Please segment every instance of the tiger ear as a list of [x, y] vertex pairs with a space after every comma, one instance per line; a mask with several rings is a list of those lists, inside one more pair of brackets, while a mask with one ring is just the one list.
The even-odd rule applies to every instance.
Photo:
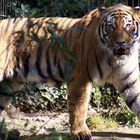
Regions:
[[133, 8], [134, 12], [135, 13], [139, 15], [140, 15], [140, 6], [137, 6]]
[[106, 9], [106, 7], [102, 7], [104, 6], [100, 7], [97, 9], [101, 12], [99, 13], [104, 13], [104, 12]]

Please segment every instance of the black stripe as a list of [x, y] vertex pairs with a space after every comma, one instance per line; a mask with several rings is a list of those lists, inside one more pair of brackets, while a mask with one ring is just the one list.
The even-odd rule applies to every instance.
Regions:
[[94, 53], [95, 57], [97, 65], [97, 66], [101, 80], [103, 78], [103, 74], [100, 63], [99, 62], [98, 58], [95, 52]]
[[60, 60], [57, 65], [58, 67], [59, 75], [63, 80], [64, 78], [64, 74], [60, 64]]
[[17, 77], [18, 75], [17, 69], [15, 68], [14, 67], [13, 72], [14, 72], [13, 77]]
[[101, 29], [103, 25], [99, 25], [98, 30], [99, 35], [102, 43], [106, 43], [105, 42], [101, 35], [101, 32], [103, 32]]
[[125, 85], [120, 91], [121, 93], [126, 92], [124, 91], [130, 88], [136, 83], [137, 79], [132, 82]]
[[137, 66], [136, 66], [133, 71], [130, 72], [125, 75], [121, 80], [124, 81], [122, 80], [127, 80], [132, 73], [136, 70]]
[[112, 65], [111, 61], [112, 61], [111, 57], [108, 57], [107, 62], [110, 67]]
[[89, 80], [93, 83], [92, 77], [90, 76], [89, 69], [89, 55], [87, 58], [87, 73]]
[[48, 51], [47, 49], [46, 56], [46, 61], [47, 65], [46, 63], [47, 67], [47, 71], [52, 81], [53, 80], [57, 85], [61, 85], [61, 82], [58, 80], [54, 78], [56, 77], [53, 76], [50, 62], [50, 58], [48, 57], [49, 55], [48, 56]]
[[[68, 34], [67, 32], [69, 38], [68, 38], [70, 41], [67, 42], [70, 44], [68, 44], [71, 48], [71, 43], [73, 43], [71, 40], [72, 39], [71, 35], [72, 37], [73, 30], [69, 30]], [[67, 28], [68, 28], [68, 27], [67, 26]]]
[[[19, 54], [18, 49], [17, 47], [14, 55], [16, 56], [16, 65], [13, 70], [14, 74], [13, 73], [13, 77], [17, 77], [18, 76], [18, 72], [20, 69], [20, 52]], [[24, 62], [23, 61], [23, 63], [24, 63]]]
[[82, 30], [82, 35], [81, 48], [80, 47], [81, 52], [78, 52], [81, 54], [80, 58], [83, 58], [84, 50], [83, 52], [84, 48], [84, 44], [85, 40], [86, 29]]
[[16, 65], [19, 70], [20, 68], [20, 55], [19, 57], [20, 54], [16, 48], [15, 56], [16, 54]]
[[133, 104], [136, 100], [139, 95], [138, 93], [131, 101], [127, 101], [126, 99], [126, 103], [127, 105], [131, 110], [131, 108]]
[[0, 110], [4, 110], [6, 108], [0, 105]]
[[71, 77], [71, 78], [67, 83], [68, 87], [75, 79], [74, 77]]
[[[75, 33], [78, 33], [76, 37], [78, 38], [75, 38], [74, 42], [75, 40], [75, 44], [77, 44], [81, 36], [81, 33], [82, 31], [80, 27], [80, 23], [78, 22], [79, 23], [75, 24], [73, 28], [77, 28], [78, 32]], [[80, 29], [80, 33], [79, 31]]]
[[99, 25], [98, 29], [98, 33], [102, 41], [101, 34], [101, 25]]
[[27, 55], [26, 53], [23, 58], [23, 62], [24, 70], [24, 75], [26, 78], [29, 72], [29, 66], [30, 54]]
[[[108, 36], [107, 29], [105, 27], [107, 23], [102, 24], [102, 33], [103, 33], [103, 38], [102, 38], [104, 40], [104, 43], [105, 41], [108, 41], [107, 35]], [[103, 21], [106, 22], [106, 21]], [[105, 24], [105, 25], [104, 25]]]
[[137, 27], [137, 32], [132, 36], [137, 35], [138, 37], [138, 31], [139, 33], [138, 26], [138, 22], [135, 22]]
[[[71, 19], [71, 22], [70, 20], [68, 24], [67, 22], [67, 27], [65, 28], [66, 30], [65, 35], [65, 39], [67, 35], [70, 36], [72, 31], [71, 26], [70, 28], [70, 24], [73, 19]], [[74, 27], [73, 25], [72, 28]], [[66, 19], [66, 21], [67, 21], [67, 20]]]
[[53, 60], [55, 66], [57, 63], [57, 53], [54, 49], [54, 62]]
[[40, 63], [41, 59], [42, 53], [42, 47], [38, 47], [38, 49], [36, 55], [37, 59], [35, 65], [36, 63], [36, 66], [38, 73], [42, 78], [47, 79], [48, 77], [43, 74], [41, 70], [40, 65], [41, 61]]
[[90, 75], [88, 65], [87, 66], [87, 74], [90, 81], [91, 82], [93, 83], [93, 81]]
[[[15, 94], [12, 92], [1, 92], [0, 90], [0, 95], [8, 97], [13, 97]], [[4, 82], [5, 82], [5, 81], [4, 80]]]
[[64, 26], [66, 21], [67, 21], [67, 17], [62, 23], [61, 28]]
[[[84, 50], [83, 49], [84, 45], [85, 37], [86, 32], [90, 29], [88, 28], [93, 21], [93, 19], [87, 24], [89, 25], [85, 25], [85, 22], [83, 22], [83, 23], [79, 25], [79, 24], [74, 27], [79, 27], [80, 32], [81, 31], [79, 34], [80, 36], [76, 38], [78, 38], [76, 43], [76, 45], [80, 38], [81, 39], [82, 38], [81, 46], [80, 50]], [[84, 57], [83, 56], [83, 51], [81, 51], [80, 54], [81, 54], [80, 58]], [[78, 47], [76, 48], [78, 49]], [[85, 18], [86, 20], [86, 17]], [[78, 50], [78, 51], [79, 51], [79, 50]]]

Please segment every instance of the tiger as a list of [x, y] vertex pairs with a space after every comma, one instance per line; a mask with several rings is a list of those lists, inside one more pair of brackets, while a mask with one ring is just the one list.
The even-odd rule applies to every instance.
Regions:
[[[139, 75], [138, 54], [138, 50], [140, 43], [140, 26], [139, 21], [140, 9], [137, 7], [133, 8], [122, 4], [118, 4], [105, 8], [105, 7], [94, 9], [80, 18], [56, 17], [24, 18], [13, 18], [5, 19], [0, 21], [0, 96], [0, 109], [4, 109], [8, 103], [12, 101], [12, 97], [13, 93], [21, 89], [25, 82], [43, 82], [51, 85], [60, 86], [62, 83], [67, 82], [68, 88], [68, 106], [70, 129], [70, 134], [80, 140], [89, 139], [92, 137], [91, 133], [86, 123], [87, 113], [92, 87], [109, 83], [113, 84], [125, 101], [128, 106], [136, 115], [140, 120], [140, 88]], [[70, 65], [66, 65], [67, 62]]]

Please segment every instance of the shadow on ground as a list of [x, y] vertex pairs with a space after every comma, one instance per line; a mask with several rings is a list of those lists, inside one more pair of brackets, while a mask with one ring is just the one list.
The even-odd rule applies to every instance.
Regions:
[[135, 134], [127, 133], [113, 132], [92, 132], [92, 135], [94, 140], [98, 139], [105, 140], [140, 140], [140, 134]]
[[21, 140], [73, 140], [71, 139], [69, 134], [61, 133], [59, 133], [55, 134], [53, 133], [49, 135], [38, 135], [26, 136], [22, 136], [18, 139]]
[[[92, 132], [92, 140], [140, 140], [140, 134], [132, 134], [128, 133], [112, 132]], [[23, 136], [19, 137], [19, 139], [17, 140], [73, 140], [69, 137], [71, 136], [67, 133], [63, 133], [55, 132], [56, 133], [52, 133], [49, 135], [37, 135], [27, 136]], [[10, 140], [11, 140], [10, 136], [9, 139]]]

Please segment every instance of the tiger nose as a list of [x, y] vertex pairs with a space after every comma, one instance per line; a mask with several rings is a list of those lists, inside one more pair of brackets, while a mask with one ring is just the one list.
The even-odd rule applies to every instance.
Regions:
[[116, 44], [120, 46], [124, 45], [126, 42], [127, 41], [117, 41]]

